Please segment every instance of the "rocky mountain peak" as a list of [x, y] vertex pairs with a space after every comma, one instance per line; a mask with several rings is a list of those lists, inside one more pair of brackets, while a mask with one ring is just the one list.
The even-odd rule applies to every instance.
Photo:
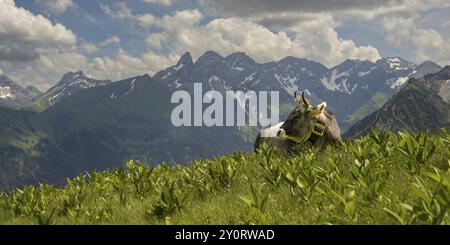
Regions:
[[192, 65], [193, 63], [192, 57], [190, 53], [191, 52], [186, 52], [186, 53], [182, 55], [180, 59], [178, 61], [176, 65], [176, 66], [185, 65]]

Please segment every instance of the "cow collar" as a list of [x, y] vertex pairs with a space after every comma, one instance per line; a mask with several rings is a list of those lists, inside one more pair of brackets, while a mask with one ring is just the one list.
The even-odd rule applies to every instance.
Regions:
[[307, 140], [309, 141], [313, 143], [314, 143], [321, 137], [322, 137], [326, 129], [326, 125], [322, 123], [319, 121], [318, 120], [315, 124], [314, 129], [313, 127], [312, 133], [309, 139]]
[[296, 143], [301, 144], [307, 141], [309, 141], [313, 143], [317, 141], [320, 137], [322, 137], [325, 131], [326, 127], [327, 126], [319, 121], [316, 121], [311, 133], [311, 135], [306, 141], [302, 141], [300, 138], [300, 137], [290, 135], [286, 135], [282, 137], [288, 140], [290, 140]]

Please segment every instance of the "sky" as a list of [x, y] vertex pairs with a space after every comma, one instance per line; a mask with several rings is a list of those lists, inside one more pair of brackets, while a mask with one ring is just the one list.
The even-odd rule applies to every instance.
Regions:
[[259, 62], [277, 61], [289, 55], [321, 62], [330, 68], [348, 59], [357, 59], [375, 61], [383, 57], [401, 57], [417, 64], [429, 59], [441, 65], [450, 64], [450, 0], [295, 0], [130, 0], [0, 0], [0, 74], [4, 73], [23, 86], [33, 85], [44, 91], [58, 82], [62, 75], [70, 71], [83, 70], [86, 75], [98, 79], [118, 80], [146, 73], [152, 75], [158, 71], [174, 64], [186, 52], [190, 52], [194, 60], [210, 49], [224, 56], [237, 52], [244, 52]]

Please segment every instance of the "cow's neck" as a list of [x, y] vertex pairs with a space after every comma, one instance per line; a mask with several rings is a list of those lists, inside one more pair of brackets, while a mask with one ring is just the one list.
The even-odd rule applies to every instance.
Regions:
[[318, 120], [315, 124], [315, 125], [311, 134], [311, 135], [308, 140], [309, 141], [314, 144], [315, 143], [321, 138], [323, 137], [326, 127], [326, 125]]
[[302, 144], [308, 141], [314, 144], [316, 142], [322, 137], [325, 131], [326, 127], [325, 123], [323, 123], [319, 120], [318, 119], [315, 123], [310, 136], [306, 141], [302, 142], [302, 139], [301, 141], [300, 137], [289, 135], [284, 136], [284, 138], [298, 144]]

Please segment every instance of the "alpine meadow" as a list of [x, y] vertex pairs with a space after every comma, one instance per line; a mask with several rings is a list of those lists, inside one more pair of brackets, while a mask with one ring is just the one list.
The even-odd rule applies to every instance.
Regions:
[[[383, 245], [386, 232], [405, 243], [418, 237], [429, 239], [449, 234], [450, 214], [450, 0], [226, 0], [94, 0], [0, 0], [0, 235], [35, 243], [40, 235], [60, 241], [86, 239], [90, 235], [102, 242], [130, 243], [142, 234], [147, 241], [169, 240], [207, 242], [218, 240], [272, 241], [280, 244], [289, 238], [303, 243], [310, 237], [316, 242], [362, 241], [369, 240]], [[37, 230], [29, 233], [20, 229]]]
[[43, 184], [37, 187], [30, 186], [2, 195], [0, 201], [0, 222], [6, 224], [448, 224], [450, 220], [448, 213], [450, 192], [450, 130], [444, 130], [438, 135], [422, 133], [414, 135], [404, 132], [397, 134], [373, 130], [369, 135], [335, 146], [328, 146], [322, 149], [305, 145], [295, 150], [301, 154], [290, 156], [275, 148], [265, 147], [255, 153], [240, 152], [220, 158], [198, 160], [188, 167], [178, 165], [171, 167], [164, 163], [153, 168], [132, 160], [125, 167], [107, 171], [84, 174], [69, 180], [63, 189]]

